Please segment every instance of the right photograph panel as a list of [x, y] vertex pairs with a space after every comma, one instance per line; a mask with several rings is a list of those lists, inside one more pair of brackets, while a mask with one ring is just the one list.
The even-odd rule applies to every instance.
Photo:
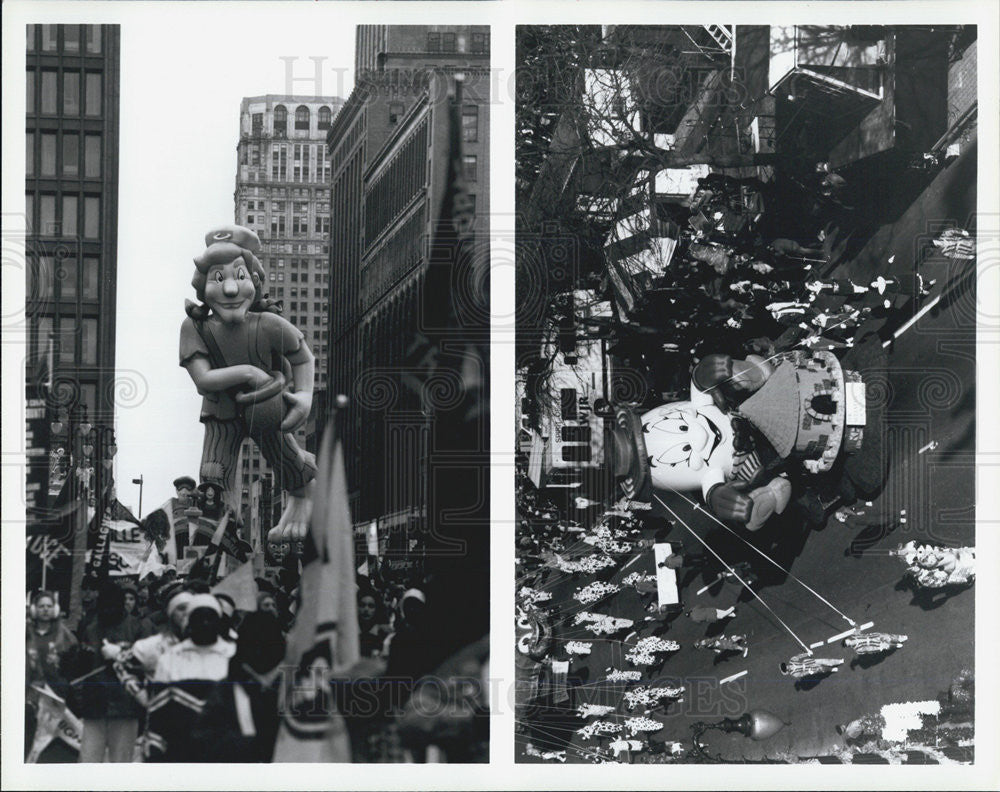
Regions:
[[516, 761], [562, 763], [971, 763], [974, 759], [974, 673], [976, 322], [977, 40], [976, 26], [706, 26], [518, 26], [516, 38], [517, 360]]

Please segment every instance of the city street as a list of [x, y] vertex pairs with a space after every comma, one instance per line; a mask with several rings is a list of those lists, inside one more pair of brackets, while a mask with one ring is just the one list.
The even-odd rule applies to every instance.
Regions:
[[[696, 592], [717, 575], [716, 564], [681, 589], [683, 606], [737, 607], [736, 617], [724, 622], [724, 634], [749, 634], [749, 655], [714, 661], [712, 652], [691, 648], [696, 639], [723, 632], [721, 625], [703, 626], [681, 615], [657, 635], [682, 644], [657, 670], [636, 683], [606, 682], [608, 669], [633, 670], [624, 654], [636, 640], [599, 638], [571, 622], [574, 613], [583, 610], [632, 619], [645, 636], [650, 632], [643, 601], [631, 587], [584, 607], [571, 596], [594, 577], [550, 572], [540, 588], [552, 592], [556, 641], [582, 640], [593, 644], [592, 654], [570, 659], [570, 700], [554, 708], [547, 699], [529, 737], [542, 750], [560, 749], [571, 738], [567, 761], [591, 761], [599, 739], [584, 740], [571, 732], [586, 723], [572, 714], [583, 703], [616, 706], [604, 721], [642, 715], [643, 709], [627, 710], [623, 693], [634, 685], [685, 685], [684, 700], [646, 715], [665, 724], [651, 739], [691, 744], [691, 724], [766, 709], [790, 724], [769, 739], [756, 743], [738, 734], [705, 733], [708, 750], [732, 761], [824, 756], [845, 745], [834, 727], [890, 703], [935, 699], [959, 672], [974, 663], [974, 589], [928, 604], [900, 585], [905, 565], [886, 552], [909, 540], [956, 546], [974, 546], [975, 454], [975, 264], [939, 257], [930, 242], [945, 227], [956, 226], [974, 233], [976, 142], [940, 173], [896, 222], [883, 226], [854, 258], [831, 273], [865, 283], [877, 275], [911, 276], [915, 272], [937, 281], [923, 304], [941, 296], [940, 303], [905, 331], [889, 350], [889, 375], [868, 398], [885, 398], [885, 447], [889, 468], [888, 484], [872, 505], [854, 504], [861, 516], [843, 523], [831, 516], [822, 530], [811, 530], [802, 519], [785, 515], [773, 550], [766, 546], [768, 527], [755, 538], [769, 554], [857, 623], [874, 622], [874, 630], [909, 635], [906, 645], [878, 661], [852, 665], [853, 651], [827, 639], [851, 627], [840, 615], [788, 576], [767, 577], [768, 561], [753, 559], [762, 576], [761, 598], [806, 644], [825, 643], [814, 650], [817, 657], [845, 658], [839, 672], [805, 685], [779, 673], [779, 663], [803, 650], [757, 599], [743, 596], [736, 582], [719, 583], [701, 595]], [[730, 563], [757, 555], [678, 497], [666, 503], [678, 518], [665, 541], [683, 543], [686, 552], [702, 549], [683, 521]], [[612, 576], [596, 576], [618, 584], [627, 574], [656, 572], [651, 548], [622, 557]], [[589, 555], [594, 548], [578, 542], [563, 557]], [[916, 307], [908, 305], [894, 323], [900, 326]], [[719, 681], [744, 671], [746, 675], [721, 685]]]

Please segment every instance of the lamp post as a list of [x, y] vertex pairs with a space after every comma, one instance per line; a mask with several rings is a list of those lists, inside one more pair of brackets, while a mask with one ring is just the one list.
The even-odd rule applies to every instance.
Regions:
[[143, 487], [144, 479], [142, 473], [138, 479], [132, 479], [132, 483], [138, 485], [140, 489], [139, 498], [138, 515], [138, 519], [142, 520], [142, 501]]
[[70, 461], [66, 485], [70, 487], [71, 500], [75, 502], [73, 528], [72, 561], [70, 587], [70, 618], [73, 623], [77, 623], [82, 613], [82, 590], [85, 571], [89, 518], [89, 498], [94, 477], [93, 458], [94, 448], [92, 435], [93, 426], [87, 419], [86, 406], [69, 411], [68, 436]]
[[703, 733], [713, 729], [728, 733], [740, 733], [751, 740], [758, 741], [768, 739], [789, 724], [767, 710], [756, 709], [748, 712], [736, 719], [727, 718], [715, 723], [697, 722], [690, 727], [693, 733], [693, 755], [704, 761], [722, 763], [726, 761], [720, 754], [710, 755], [701, 739]]

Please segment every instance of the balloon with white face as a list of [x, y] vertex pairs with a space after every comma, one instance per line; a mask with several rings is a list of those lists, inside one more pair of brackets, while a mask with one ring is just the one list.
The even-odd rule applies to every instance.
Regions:
[[644, 414], [641, 419], [653, 486], [661, 490], [691, 491], [701, 489], [703, 482], [709, 478], [717, 478], [720, 472], [728, 480], [733, 468], [733, 432], [730, 419], [713, 404], [696, 405], [689, 401], [666, 403]]

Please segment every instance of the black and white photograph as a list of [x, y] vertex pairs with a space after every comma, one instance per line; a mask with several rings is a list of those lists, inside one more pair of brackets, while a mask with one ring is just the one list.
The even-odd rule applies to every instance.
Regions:
[[[16, 322], [5, 314], [4, 339], [23, 342], [22, 403], [4, 406], [4, 425], [21, 420], [25, 473], [4, 478], [4, 490], [20, 485], [26, 520], [5, 513], [4, 551], [25, 557], [23, 680], [5, 677], [5, 696], [23, 689], [24, 763], [480, 763], [488, 761], [489, 555], [489, 25], [369, 24], [327, 14], [313, 28], [222, 3], [204, 10], [150, 9], [119, 22], [20, 24], [25, 47], [25, 177], [23, 214], [4, 215], [4, 279], [23, 278], [26, 298]], [[5, 590], [5, 623], [21, 617]]]
[[552, 763], [970, 764], [976, 762], [975, 657], [976, 528], [978, 37], [975, 24], [689, 25], [519, 25], [516, 30], [517, 372], [515, 762]]

